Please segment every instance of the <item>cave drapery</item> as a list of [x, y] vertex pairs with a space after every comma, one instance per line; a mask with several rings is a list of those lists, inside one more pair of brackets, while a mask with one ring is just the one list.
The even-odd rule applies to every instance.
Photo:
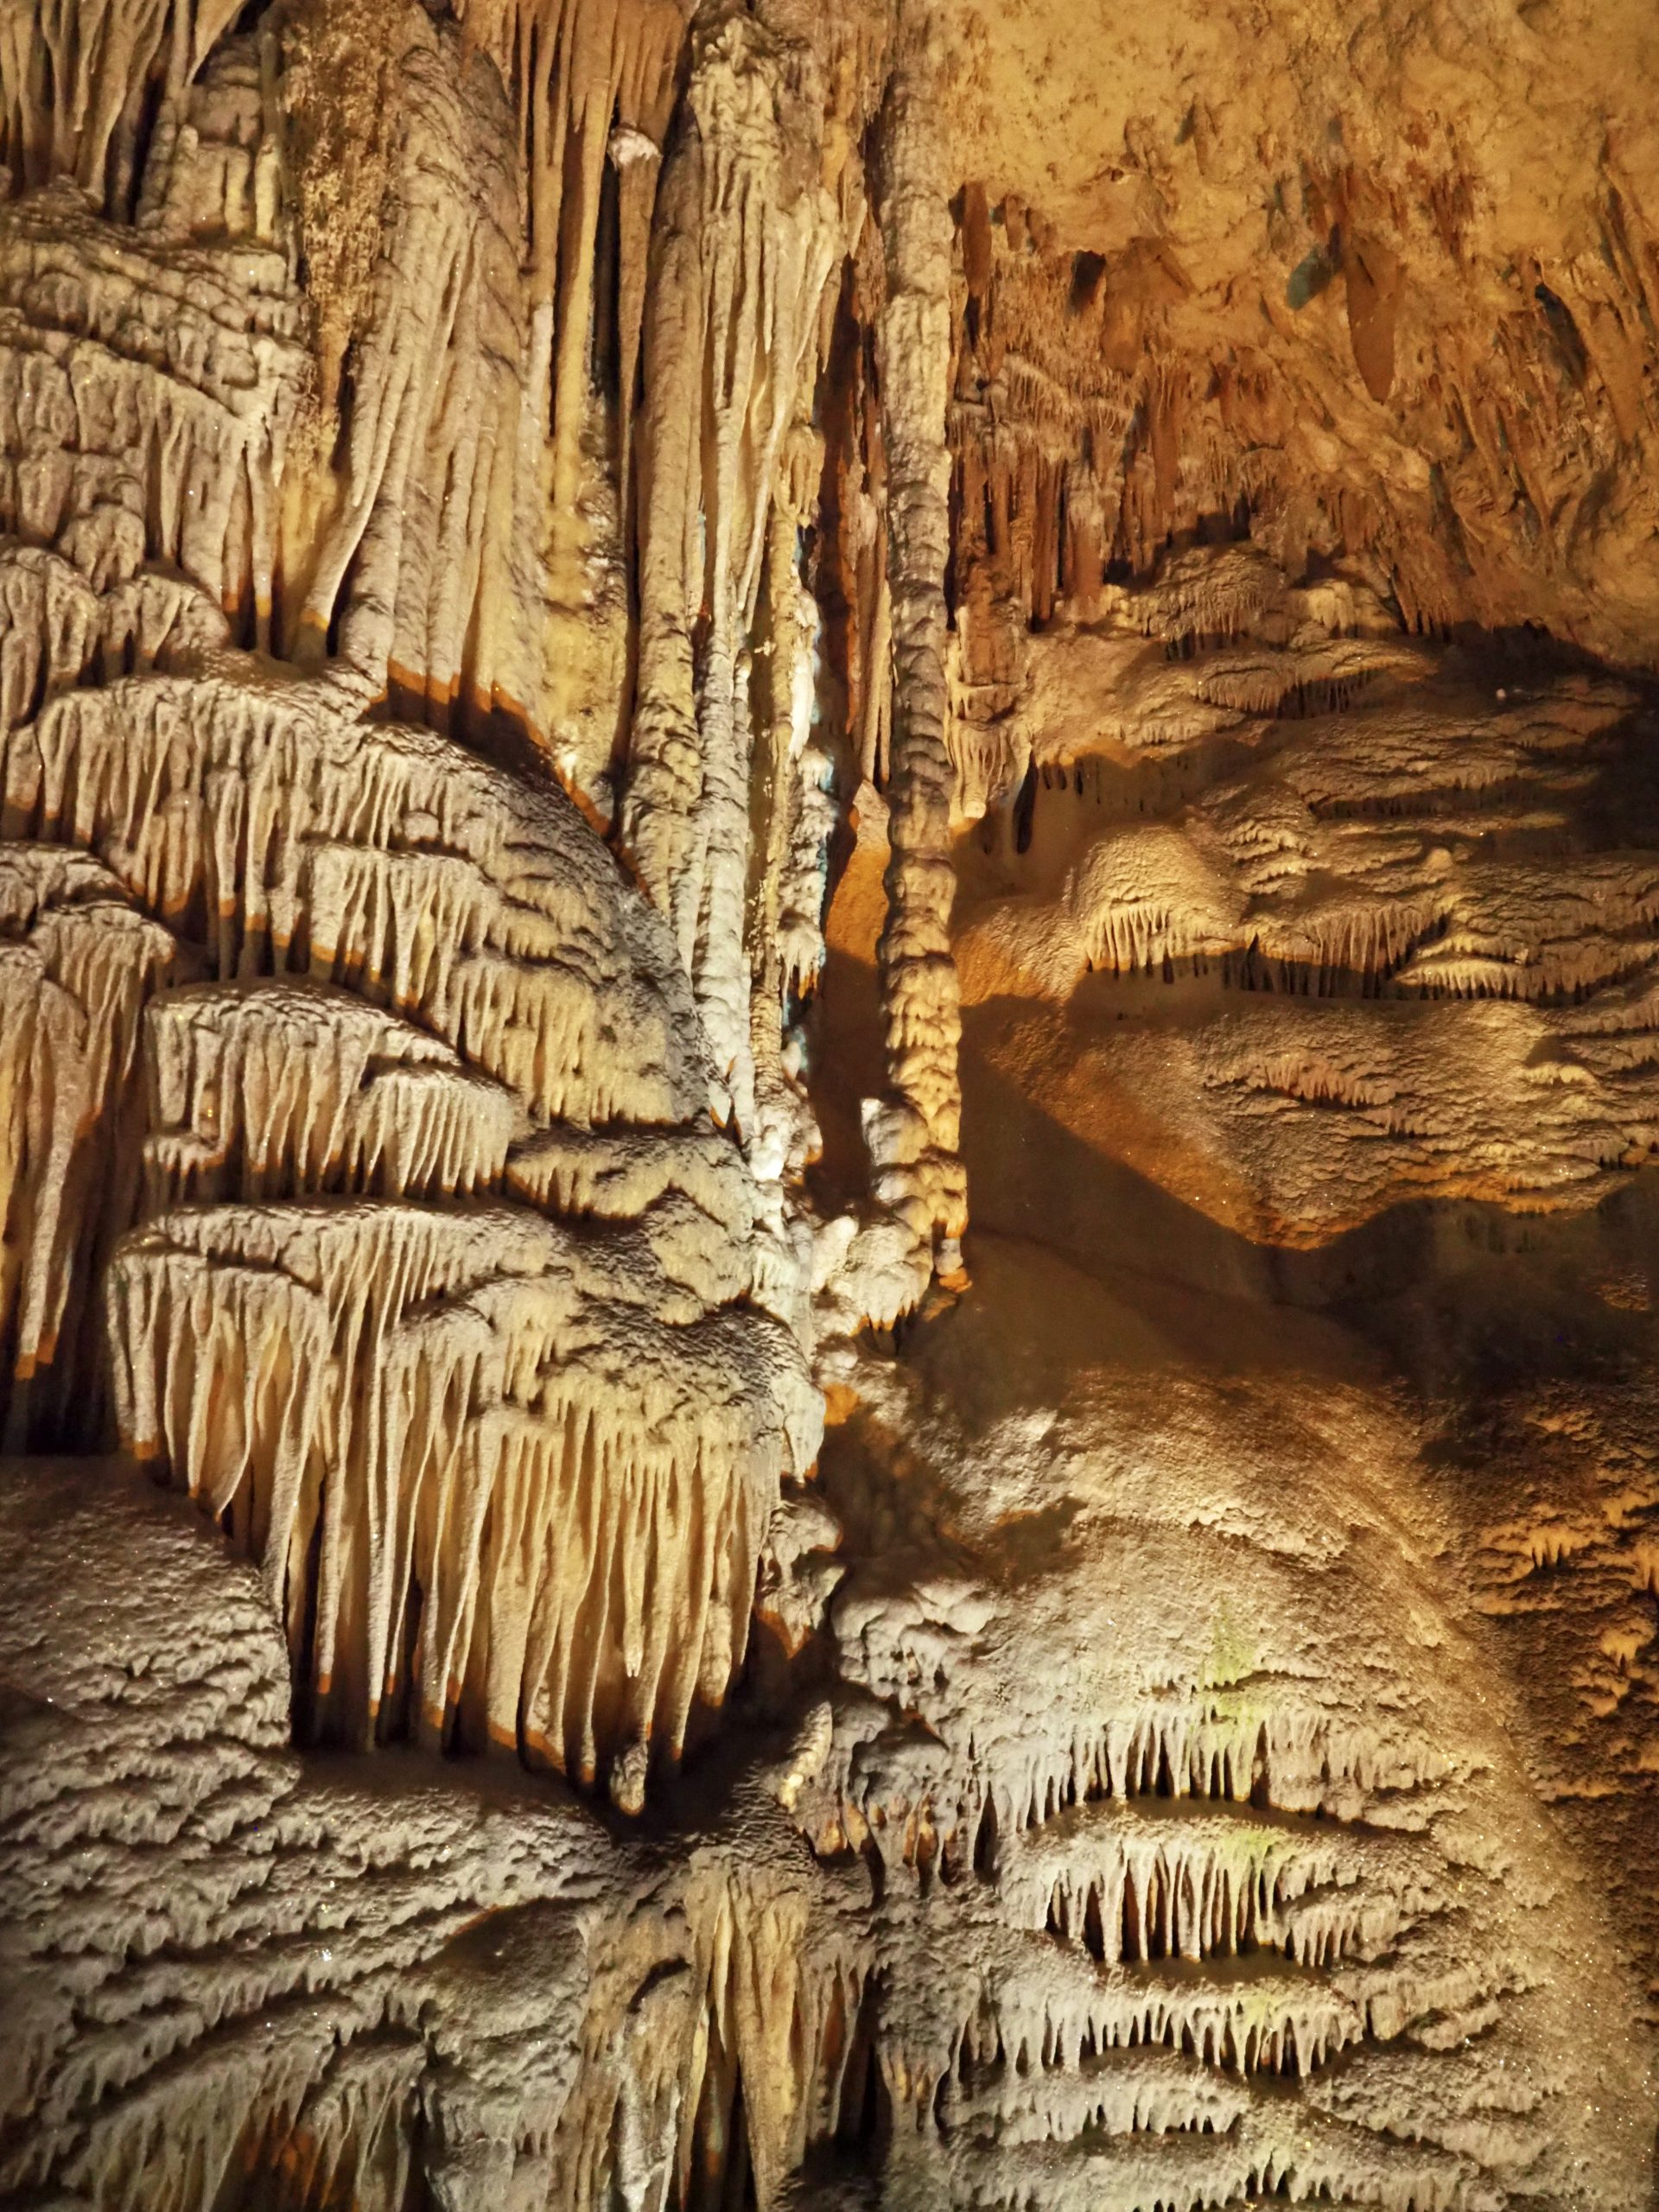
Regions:
[[1179, 2212], [1281, 2199], [1399, 2212], [1649, 2212], [1659, 2080], [1659, 23], [1648, 0], [1168, 0], [1134, 13], [1022, 0], [0, 0], [0, 2200], [47, 2212]]

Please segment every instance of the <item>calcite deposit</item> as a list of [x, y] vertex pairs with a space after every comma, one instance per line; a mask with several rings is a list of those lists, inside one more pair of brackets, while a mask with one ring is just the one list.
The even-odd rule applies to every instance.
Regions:
[[1659, 2082], [1659, 21], [1644, 0], [1165, 0], [1117, 16], [1048, 0], [9, 0], [0, 15], [0, 2200], [37, 2212], [1193, 2212], [1274, 2200], [1384, 2212], [1651, 2212]]

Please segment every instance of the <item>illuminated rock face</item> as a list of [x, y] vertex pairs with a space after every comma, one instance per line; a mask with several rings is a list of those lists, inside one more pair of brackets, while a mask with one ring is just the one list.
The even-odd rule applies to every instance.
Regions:
[[52, 0], [0, 29], [0, 1347], [8, 1376], [0, 1480], [0, 2196], [44, 2207], [571, 2212], [1242, 2206], [1267, 2197], [1418, 2212], [1646, 2212], [1653, 2189], [1659, 1212], [1659, 784], [1655, 778], [1653, 25], [1548, 5], [1355, 18], [1167, 6], [1113, 25], [1039, 2], [1005, 20], [920, 0], [289, 0], [238, 10]]

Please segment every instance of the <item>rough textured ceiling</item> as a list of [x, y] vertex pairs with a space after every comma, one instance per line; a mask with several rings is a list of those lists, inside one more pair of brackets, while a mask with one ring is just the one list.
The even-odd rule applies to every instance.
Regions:
[[1536, 257], [1557, 266], [1599, 250], [1602, 180], [1622, 175], [1639, 199], [1654, 180], [1646, 94], [1659, 48], [1659, 27], [1639, 0], [1468, 0], [1299, 8], [1249, 0], [1216, 8], [1171, 0], [1125, 15], [1039, 0], [996, 8], [953, 7], [950, 19], [962, 53], [960, 142], [994, 196], [1014, 190], [1046, 213], [1063, 249], [1117, 251], [1139, 235], [1160, 232], [1192, 262], [1188, 273], [1201, 288], [1229, 283], [1283, 244], [1272, 235], [1274, 197], [1308, 172], [1345, 168], [1381, 191], [1402, 178], [1461, 180], [1472, 266]]
[[[1111, 12], [1038, 4], [960, 13], [958, 172], [995, 204], [1012, 193], [1030, 209], [1039, 253], [1103, 257], [1104, 272], [1080, 264], [1071, 296], [1105, 295], [1104, 347], [1118, 366], [1147, 356], [1168, 382], [1147, 404], [1173, 410], [1172, 437], [1219, 438], [1243, 481], [1257, 459], [1267, 482], [1251, 489], [1269, 511], [1305, 491], [1334, 509], [1349, 499], [1348, 547], [1373, 534], [1426, 620], [1540, 624], [1615, 658], [1649, 664], [1659, 601], [1653, 543], [1656, 321], [1659, 300], [1650, 224], [1659, 190], [1649, 92], [1659, 61], [1659, 26], [1641, 2], [1377, 7], [1166, 6]], [[1095, 340], [1086, 321], [1066, 350], [1087, 355]]]

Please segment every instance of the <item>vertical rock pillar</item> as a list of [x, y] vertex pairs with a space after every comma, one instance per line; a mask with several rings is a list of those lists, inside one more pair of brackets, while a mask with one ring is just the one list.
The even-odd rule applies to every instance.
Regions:
[[893, 685], [887, 917], [879, 950], [892, 1109], [876, 1116], [870, 1131], [881, 1192], [933, 1250], [935, 1268], [946, 1281], [960, 1273], [959, 1239], [966, 1221], [965, 1179], [959, 1156], [959, 988], [949, 937], [955, 881], [949, 843], [953, 773], [946, 746], [945, 607], [944, 584], [949, 552], [950, 463], [945, 425], [950, 357], [951, 221], [937, 30], [925, 0], [909, 0], [900, 11], [899, 39], [880, 121], [879, 194], [887, 289], [880, 332], [882, 429], [887, 458]]

